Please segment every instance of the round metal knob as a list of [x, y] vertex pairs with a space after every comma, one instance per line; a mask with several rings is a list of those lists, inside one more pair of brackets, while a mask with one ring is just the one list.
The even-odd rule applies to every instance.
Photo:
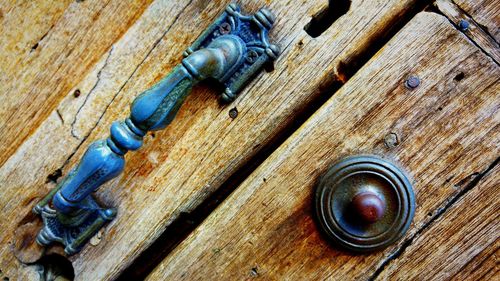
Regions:
[[315, 206], [317, 218], [321, 229], [333, 242], [346, 249], [358, 252], [367, 252], [381, 249], [391, 244], [400, 238], [408, 229], [414, 214], [415, 206], [415, 200], [411, 184], [404, 172], [389, 162], [379, 157], [371, 155], [360, 155], [345, 158], [335, 163], [321, 179], [315, 194]]
[[381, 219], [384, 215], [386, 206], [384, 201], [378, 196], [374, 193], [370, 192], [363, 192], [356, 195], [353, 199], [351, 203], [353, 210], [358, 217], [365, 223], [374, 223]]

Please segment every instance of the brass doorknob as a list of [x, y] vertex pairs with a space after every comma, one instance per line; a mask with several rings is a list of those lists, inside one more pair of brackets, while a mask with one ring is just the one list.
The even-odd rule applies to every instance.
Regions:
[[315, 194], [315, 209], [320, 228], [332, 242], [346, 249], [357, 252], [368, 252], [381, 249], [398, 240], [408, 229], [414, 214], [415, 206], [415, 199], [412, 187], [405, 173], [395, 165], [377, 156], [369, 155], [359, 155], [345, 158], [335, 163], [321, 179]]

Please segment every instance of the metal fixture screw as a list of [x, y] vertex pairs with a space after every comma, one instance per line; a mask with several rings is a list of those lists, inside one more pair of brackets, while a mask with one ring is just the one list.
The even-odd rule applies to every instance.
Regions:
[[420, 79], [416, 76], [410, 76], [405, 82], [405, 86], [410, 89], [414, 89], [420, 85]]
[[387, 148], [394, 148], [399, 144], [398, 135], [395, 133], [392, 132], [388, 134], [384, 137], [384, 142]]
[[464, 32], [467, 31], [470, 25], [470, 23], [468, 21], [464, 20], [460, 20], [458, 24], [459, 29]]
[[227, 34], [231, 32], [231, 25], [229, 23], [225, 22], [226, 23], [222, 23], [219, 27], [219, 30], [221, 34]]
[[81, 93], [79, 89], [76, 89], [73, 94], [75, 98], [79, 97]]
[[248, 53], [246, 58], [249, 63], [251, 63], [255, 62], [255, 61], [258, 57], [258, 55], [256, 51], [252, 50], [251, 49]]

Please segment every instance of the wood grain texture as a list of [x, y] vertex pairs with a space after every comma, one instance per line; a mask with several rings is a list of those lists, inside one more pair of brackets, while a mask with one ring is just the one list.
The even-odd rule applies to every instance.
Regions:
[[[447, 17], [458, 26], [460, 21], [463, 20], [467, 21], [470, 25], [468, 29], [463, 32], [481, 48], [496, 61], [498, 65], [500, 62], [500, 46], [498, 41], [481, 26], [472, 18], [468, 15], [458, 6], [450, 0], [438, 0], [434, 2], [434, 6]], [[486, 7], [490, 1], [481, 1]], [[498, 8], [500, 8], [500, 4]]]
[[[118, 207], [118, 218], [103, 231], [101, 243], [84, 248], [80, 254], [71, 257], [78, 280], [113, 279], [182, 212], [189, 212], [218, 188], [232, 174], [241, 167], [281, 130], [286, 127], [301, 110], [322, 94], [321, 89], [335, 81], [345, 79], [340, 66], [348, 65], [407, 14], [416, 1], [353, 1], [351, 9], [318, 38], [311, 39], [303, 29], [313, 15], [326, 6], [326, 1], [256, 1], [244, 1], [244, 11], [254, 12], [265, 4], [278, 15], [278, 21], [272, 32], [272, 40], [282, 45], [283, 53], [277, 62], [274, 72], [260, 74], [231, 106], [222, 106], [217, 103], [214, 90], [204, 86], [197, 87], [181, 109], [174, 123], [164, 131], [149, 136], [140, 152], [127, 155], [127, 167], [122, 176], [103, 187], [96, 196], [106, 205]], [[5, 215], [0, 236], [0, 267], [9, 274], [19, 268], [8, 246], [15, 228], [33, 219], [28, 215], [34, 204], [55, 185], [46, 177], [61, 167], [64, 175], [74, 165], [90, 142], [105, 136], [112, 121], [128, 116], [128, 106], [134, 97], [165, 75], [180, 61], [182, 52], [227, 5], [230, 1], [154, 1], [137, 21], [99, 61], [86, 77], [72, 87], [81, 91], [81, 96], [75, 99], [71, 90], [53, 111], [47, 110], [48, 117], [0, 168], [0, 184], [8, 188], [0, 190], [0, 204]], [[238, 108], [239, 116], [233, 120], [228, 115], [229, 108]]]
[[152, 0], [120, 1], [87, 0], [89, 1], [36, 1], [8, 1], [0, 6], [3, 16], [1, 20], [2, 41], [0, 45], [0, 97], [2, 101], [0, 107], [0, 164], [3, 164], [49, 115], [59, 103], [88, 72], [99, 59], [111, 46], [133, 24]]
[[479, 24], [490, 34], [494, 37], [497, 43], [500, 42], [500, 2], [495, 0], [453, 0], [464, 12], [473, 18]]
[[[2, 34], [2, 40], [0, 41], [1, 59], [0, 67], [3, 80], [7, 74], [15, 71], [18, 67], [17, 71], [21, 71], [20, 67], [21, 61], [26, 59], [30, 52], [35, 51], [38, 47], [37, 42], [46, 36], [47, 31], [60, 20], [68, 6], [72, 1], [69, 0], [56, 2], [48, 0], [46, 1], [37, 1], [36, 3], [32, 1], [4, 1], [0, 2], [0, 34]], [[6, 80], [1, 82], [8, 82], [7, 78]]]
[[[447, 204], [469, 187], [475, 177], [482, 174], [499, 155], [500, 145], [498, 135], [500, 116], [498, 99], [500, 68], [442, 16], [434, 13], [422, 12], [414, 18], [380, 51], [255, 171], [186, 239], [150, 275], [148, 280], [241, 280], [255, 278], [266, 280], [353, 280], [375, 278], [377, 270], [408, 241], [446, 208]], [[345, 156], [359, 153], [375, 153], [399, 163], [412, 179], [417, 198], [417, 207], [414, 220], [404, 239], [383, 251], [367, 255], [353, 255], [334, 248], [319, 233], [312, 214], [312, 195], [319, 178], [334, 161]], [[419, 76], [422, 82], [418, 88], [409, 91], [404, 85], [404, 81], [410, 74]]]
[[499, 272], [500, 239], [498, 239], [493, 243], [491, 244], [485, 249], [480, 253], [475, 256], [463, 267], [453, 277], [453, 279], [458, 280], [498, 280]]
[[[493, 276], [498, 277], [497, 258], [493, 256], [499, 247], [500, 235], [499, 213], [500, 207], [500, 164], [493, 169], [473, 189], [469, 191], [461, 198], [441, 217], [414, 239], [413, 243], [408, 247], [400, 257], [392, 261], [378, 277], [377, 280], [451, 280], [493, 280]], [[467, 270], [463, 269], [472, 261], [471, 269]], [[487, 254], [482, 259], [483, 252]], [[477, 258], [481, 263], [473, 260]]]

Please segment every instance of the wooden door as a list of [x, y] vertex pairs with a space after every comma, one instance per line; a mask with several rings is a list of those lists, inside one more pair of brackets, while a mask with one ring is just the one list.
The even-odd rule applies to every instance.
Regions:
[[[217, 92], [210, 84], [196, 87], [169, 128], [147, 135], [143, 149], [126, 155], [127, 165], [121, 176], [102, 187], [95, 195], [104, 205], [118, 207], [118, 217], [98, 233], [79, 254], [64, 258], [61, 246], [49, 247], [40, 260], [34, 238], [41, 223], [30, 209], [68, 173], [92, 141], [106, 137], [111, 122], [128, 116], [128, 107], [133, 98], [167, 74], [181, 59], [181, 54], [217, 16], [230, 1], [83, 1], [8, 2], [0, 5], [2, 60], [0, 203], [3, 213], [0, 253], [1, 278], [38, 280], [59, 265], [74, 272], [75, 280], [147, 279], [152, 280], [234, 280], [260, 278], [264, 280], [439, 279], [491, 279], [497, 277], [498, 221], [499, 92], [500, 84], [498, 32], [500, 6], [494, 1], [331, 1], [329, 10], [327, 1], [239, 1], [244, 11], [253, 12], [265, 5], [279, 17], [270, 37], [283, 49], [271, 72], [259, 74], [230, 106], [217, 103]], [[367, 255], [354, 255], [334, 247], [321, 234], [313, 218], [312, 195], [318, 179], [337, 158], [360, 153], [377, 154], [400, 165], [409, 174], [416, 193], [417, 206], [412, 225], [403, 238], [385, 250]], [[420, 84], [412, 90], [404, 85], [409, 76], [419, 77]]]

